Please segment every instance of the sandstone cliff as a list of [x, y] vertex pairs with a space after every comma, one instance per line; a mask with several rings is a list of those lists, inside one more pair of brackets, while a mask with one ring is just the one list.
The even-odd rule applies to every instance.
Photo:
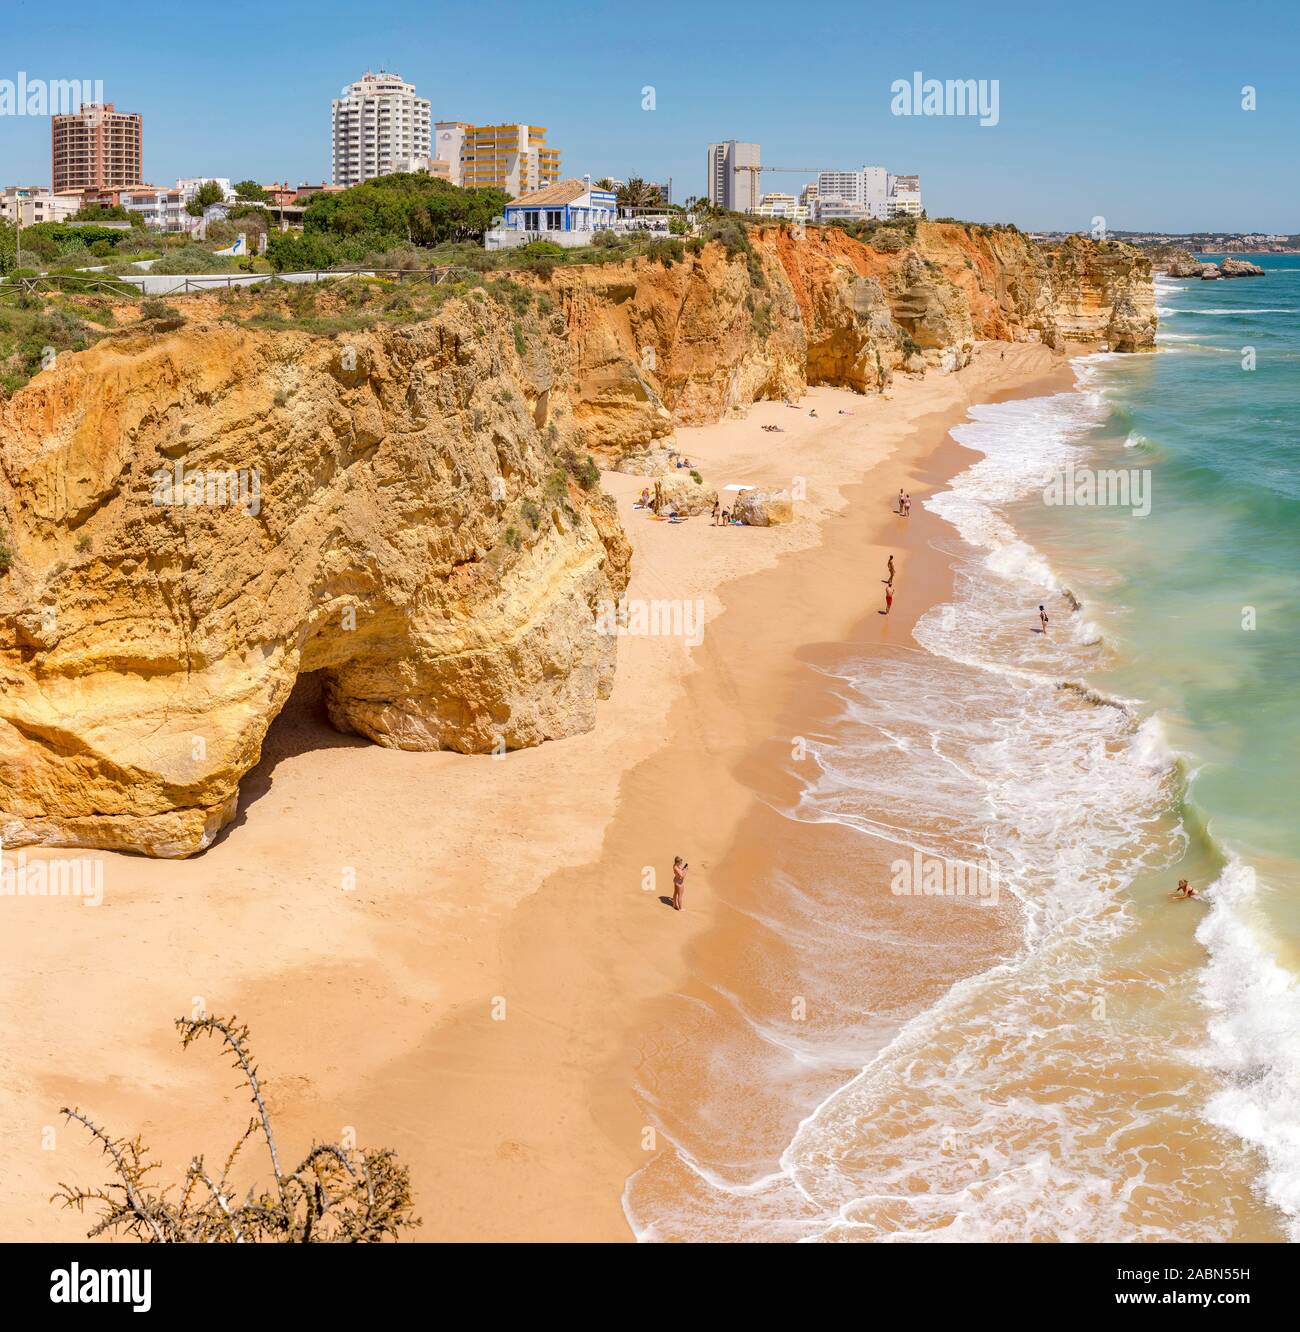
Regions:
[[1072, 340], [1124, 352], [1153, 349], [1156, 321], [1150, 264], [1131, 246], [1073, 237], [1053, 248], [1040, 247], [1015, 230], [921, 222], [914, 241], [879, 250], [834, 228], [751, 227], [746, 248], [709, 245], [670, 266], [652, 262], [557, 269], [543, 284], [563, 301], [575, 348], [576, 410], [595, 447], [607, 455], [638, 449], [670, 433], [675, 423], [705, 423], [761, 398], [778, 398], [819, 382], [867, 391], [883, 388], [894, 372], [959, 367], [976, 339], [1041, 340], [1055, 347]]
[[0, 578], [0, 835], [6, 843], [129, 848], [167, 857], [200, 851], [234, 815], [240, 780], [257, 761], [265, 733], [301, 675], [320, 672], [333, 724], [395, 748], [477, 751], [524, 746], [588, 729], [611, 685], [617, 639], [596, 633], [598, 603], [624, 591], [630, 554], [613, 507], [582, 457], [636, 455], [674, 430], [817, 382], [878, 391], [894, 373], [959, 367], [976, 339], [1076, 339], [1128, 351], [1153, 344], [1154, 312], [1148, 261], [1126, 247], [1077, 239], [1044, 250], [1013, 230], [920, 223], [914, 240], [893, 229], [871, 246], [833, 229], [756, 228], [689, 250], [678, 260], [567, 267], [523, 280], [547, 294], [523, 313], [472, 289], [415, 322], [330, 337], [209, 320], [116, 333], [84, 353], [66, 354], [0, 408], [0, 516], [13, 564]]
[[171, 856], [200, 850], [234, 814], [239, 780], [257, 760], [264, 734], [301, 673], [322, 671], [333, 724], [397, 748], [477, 751], [526, 745], [588, 729], [613, 680], [615, 640], [595, 634], [597, 603], [624, 590], [629, 552], [610, 500], [579, 485], [558, 461], [575, 428], [564, 390], [564, 338], [533, 336], [519, 354], [506, 318], [492, 301], [456, 301], [432, 321], [334, 339], [219, 324], [112, 338], [43, 374], [1, 409], [0, 499], [14, 564], [0, 584], [0, 833], [5, 843], [118, 847]]

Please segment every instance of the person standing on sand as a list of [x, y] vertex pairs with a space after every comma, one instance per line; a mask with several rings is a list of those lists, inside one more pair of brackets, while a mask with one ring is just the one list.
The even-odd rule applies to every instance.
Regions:
[[717, 526], [720, 514], [720, 502], [715, 499], [711, 512], [711, 524]]
[[888, 577], [887, 582], [887, 586], [892, 588], [895, 572], [894, 559], [892, 554], [888, 557], [887, 566]]
[[910, 509], [911, 503], [910, 498], [910, 494], [904, 495], [903, 507], [904, 517], [910, 517]]
[[886, 608], [884, 614], [888, 615], [892, 606], [893, 597], [892, 586], [887, 587], [885, 599], [886, 603]]
[[1039, 615], [1041, 627], [1041, 632], [1046, 636], [1049, 617], [1045, 611], [1044, 606], [1040, 604], [1039, 608]]
[[904, 511], [904, 492], [902, 488], [900, 488], [898, 499], [898, 506], [897, 511], [901, 516]]
[[683, 910], [684, 884], [688, 865], [681, 856], [675, 856], [673, 868], [673, 889], [672, 904], [675, 910]]

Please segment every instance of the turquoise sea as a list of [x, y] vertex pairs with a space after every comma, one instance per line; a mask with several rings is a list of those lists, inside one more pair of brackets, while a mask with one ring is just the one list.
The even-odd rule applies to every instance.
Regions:
[[[1013, 902], [1019, 945], [877, 1040], [850, 1015], [819, 1030], [788, 1022], [759, 1030], [767, 1083], [786, 1081], [799, 1123], [780, 1151], [755, 1162], [709, 1160], [678, 1145], [628, 1183], [627, 1213], [640, 1236], [851, 1240], [1300, 1240], [1300, 651], [1300, 256], [1251, 256], [1268, 275], [1212, 282], [1157, 279], [1160, 348], [1153, 354], [1079, 357], [1075, 391], [978, 407], [952, 432], [973, 460], [925, 504], [949, 523], [955, 594], [917, 622], [915, 650], [863, 655], [848, 648], [826, 682], [843, 709], [789, 820], [987, 867]], [[811, 886], [806, 855], [786, 866], [772, 902], [817, 901], [794, 928], [773, 909], [772, 937], [804, 957], [809, 1002], [833, 1010], [844, 980], [828, 974], [836, 943], [866, 932], [880, 945], [851, 856], [842, 851]], [[813, 1070], [856, 1066], [830, 1094], [807, 1095]], [[1074, 494], [1129, 502], [1060, 504], [1067, 478]], [[1183, 876], [1199, 890], [1200, 901], [1169, 899]], [[1037, 633], [1040, 603], [1050, 616], [1047, 634]]]

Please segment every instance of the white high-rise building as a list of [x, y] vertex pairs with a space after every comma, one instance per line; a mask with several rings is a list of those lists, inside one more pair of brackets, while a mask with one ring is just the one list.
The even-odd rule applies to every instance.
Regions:
[[731, 211], [757, 212], [760, 200], [761, 147], [757, 144], [732, 140], [709, 145], [707, 172], [709, 201], [715, 206]]
[[[889, 216], [889, 176], [885, 168], [876, 166], [865, 166], [857, 171], [826, 171], [819, 173], [817, 193], [819, 201], [837, 200], [861, 206], [863, 212], [850, 215], [883, 220]], [[837, 211], [836, 216], [847, 215]]]
[[815, 195], [822, 200], [835, 198], [853, 202], [861, 202], [861, 178], [857, 171], [824, 171], [819, 173]]
[[855, 218], [887, 220], [900, 216], [920, 217], [922, 210], [919, 177], [914, 175], [895, 175], [878, 166], [866, 166], [856, 171], [825, 171], [820, 173], [814, 192], [817, 199], [814, 215], [820, 218]]
[[862, 195], [861, 202], [866, 206], [870, 217], [882, 219], [888, 217], [888, 185], [889, 177], [885, 168], [877, 166], [864, 166], [859, 173], [862, 181]]
[[382, 71], [377, 74], [368, 71], [332, 103], [333, 156], [333, 184], [346, 188], [390, 172], [398, 161], [431, 156], [430, 101], [417, 97], [414, 86], [403, 81], [400, 75]]

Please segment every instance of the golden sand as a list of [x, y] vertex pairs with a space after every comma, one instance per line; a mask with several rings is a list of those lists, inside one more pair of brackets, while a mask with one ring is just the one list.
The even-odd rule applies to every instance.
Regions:
[[[671, 526], [632, 508], [642, 478], [607, 475], [635, 549], [630, 598], [703, 599], [707, 623], [699, 647], [664, 635], [623, 638], [615, 690], [591, 734], [496, 758], [389, 751], [331, 731], [312, 706], [309, 684], [273, 728], [260, 765], [245, 781], [239, 819], [211, 850], [187, 863], [104, 855], [104, 905], [35, 898], [0, 899], [0, 1062], [0, 1234], [11, 1239], [76, 1239], [89, 1223], [46, 1202], [60, 1179], [88, 1185], [105, 1178], [100, 1153], [56, 1108], [73, 1102], [118, 1134], [142, 1132], [175, 1180], [196, 1152], [221, 1157], [248, 1119], [237, 1076], [205, 1045], [181, 1052], [170, 1022], [199, 1008], [250, 1023], [286, 1154], [351, 1129], [360, 1145], [394, 1147], [411, 1167], [423, 1239], [631, 1239], [619, 1200], [627, 1176], [646, 1160], [646, 1114], [632, 1093], [635, 1066], [652, 1044], [658, 1069], [674, 1068], [662, 997], [722, 975], [743, 991], [745, 880], [761, 873], [779, 826], [762, 816], [762, 799], [779, 796], [795, 727], [816, 724], [805, 665], [825, 643], [907, 646], [914, 617], [946, 592], [949, 560], [932, 545], [940, 526], [919, 500], [962, 463], [947, 433], [972, 403], [1062, 390], [1073, 382], [1063, 358], [1037, 345], [985, 345], [959, 374], [900, 380], [885, 399], [815, 388], [798, 407], [759, 403], [743, 418], [678, 432], [679, 445], [710, 484], [803, 485], [792, 526], [714, 529], [706, 517]], [[699, 1052], [685, 1049], [662, 1095], [690, 1097]], [[684, 913], [665, 907], [675, 852], [690, 861]], [[879, 617], [885, 560], [895, 553], [894, 611]], [[891, 512], [900, 485], [914, 496], [910, 520]], [[1001, 947], [998, 923], [990, 917], [983, 952]], [[863, 972], [888, 974], [887, 948]], [[976, 954], [960, 953], [952, 962], [952, 979]]]

